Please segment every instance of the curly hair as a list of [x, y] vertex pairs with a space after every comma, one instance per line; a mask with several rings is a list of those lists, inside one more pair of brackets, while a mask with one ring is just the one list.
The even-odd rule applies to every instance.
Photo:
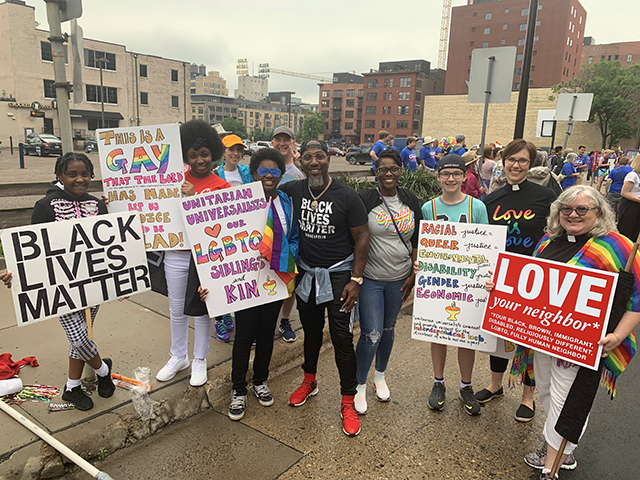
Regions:
[[616, 225], [615, 216], [605, 197], [592, 187], [585, 185], [576, 185], [563, 191], [550, 208], [550, 213], [547, 222], [546, 230], [549, 234], [552, 240], [565, 233], [565, 231], [560, 222], [560, 209], [569, 205], [581, 194], [595, 207], [599, 210], [599, 214], [593, 227], [587, 234], [592, 237], [600, 237], [606, 235], [611, 231], [618, 232]]
[[57, 159], [54, 168], [54, 173], [56, 176], [61, 175], [66, 171], [68, 164], [75, 161], [79, 161], [84, 163], [92, 178], [94, 178], [94, 167], [91, 161], [84, 153], [80, 153], [68, 152], [62, 156]]
[[285, 161], [283, 155], [279, 151], [272, 148], [261, 148], [255, 153], [251, 156], [249, 164], [250, 172], [252, 175], [256, 172], [263, 160], [273, 160], [284, 175], [286, 168]]
[[379, 162], [382, 158], [388, 158], [393, 159], [398, 166], [402, 166], [402, 161], [400, 155], [397, 150], [393, 149], [384, 149], [380, 154], [378, 158]]
[[224, 152], [224, 146], [216, 131], [206, 122], [202, 120], [190, 120], [180, 126], [180, 132], [182, 147], [183, 162], [188, 164], [187, 157], [187, 151], [192, 148], [198, 150], [205, 147], [210, 150], [212, 159], [215, 161], [221, 158]]

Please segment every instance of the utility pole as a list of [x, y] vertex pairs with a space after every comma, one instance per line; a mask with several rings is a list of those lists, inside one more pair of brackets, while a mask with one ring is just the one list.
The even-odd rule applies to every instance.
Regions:
[[525, 41], [525, 46], [522, 66], [521, 77], [514, 135], [514, 139], [523, 138], [524, 134], [524, 128], [528, 96], [530, 72], [532, 60], [538, 5], [538, 0], [530, 0], [529, 8], [527, 29]]
[[73, 152], [73, 146], [69, 103], [69, 94], [72, 89], [71, 85], [66, 81], [66, 76], [63, 45], [68, 39], [67, 33], [63, 36], [61, 28], [60, 11], [59, 4], [54, 0], [44, 0], [47, 4], [47, 17], [50, 28], [50, 35], [48, 39], [51, 43], [54, 71], [54, 78], [58, 110], [58, 114], [63, 151], [63, 153]]

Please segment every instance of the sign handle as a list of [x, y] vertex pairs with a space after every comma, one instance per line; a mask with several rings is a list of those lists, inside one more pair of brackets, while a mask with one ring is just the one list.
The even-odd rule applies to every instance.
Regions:
[[562, 458], [564, 450], [566, 446], [567, 440], [566, 438], [563, 438], [559, 449], [557, 453], [551, 470], [550, 475], [551, 478], [555, 478], [555, 476], [558, 472], [560, 467], [560, 462]]
[[91, 311], [90, 307], [85, 309], [85, 314], [87, 327], [88, 337], [89, 339], [93, 339], [93, 333], [92, 324]]

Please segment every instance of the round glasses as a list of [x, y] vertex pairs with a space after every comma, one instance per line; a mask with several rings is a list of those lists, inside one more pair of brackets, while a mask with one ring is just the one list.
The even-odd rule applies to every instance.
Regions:
[[396, 174], [400, 172], [401, 168], [398, 166], [393, 166], [395, 167], [386, 168], [388, 167], [383, 167], [377, 168], [377, 172], [381, 175], [385, 175], [389, 172], [393, 173], [391, 174]]
[[321, 161], [327, 159], [327, 155], [323, 152], [319, 152], [314, 155], [310, 154], [303, 155], [301, 158], [305, 161], [310, 161], [315, 158], [317, 161]]
[[517, 163], [521, 166], [524, 166], [530, 163], [530, 159], [509, 157], [505, 161], [506, 164], [508, 164], [512, 165], [516, 163]]
[[464, 174], [464, 173], [460, 171], [455, 171], [457, 172], [439, 172], [438, 175], [442, 178], [446, 180], [452, 177], [457, 180], [461, 178]]

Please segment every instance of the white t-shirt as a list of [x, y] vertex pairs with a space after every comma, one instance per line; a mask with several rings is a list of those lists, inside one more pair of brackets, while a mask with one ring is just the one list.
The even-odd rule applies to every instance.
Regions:
[[241, 185], [243, 184], [242, 177], [241, 177], [239, 169], [236, 168], [234, 171], [225, 171], [224, 173], [226, 181], [233, 187], [236, 186]]
[[282, 185], [290, 181], [299, 180], [306, 178], [304, 174], [296, 167], [295, 163], [292, 162], [291, 164], [287, 165], [284, 173], [281, 178], [280, 185]]
[[634, 171], [630, 171], [625, 177], [624, 182], [633, 182], [633, 186], [631, 189], [631, 193], [635, 196], [639, 198], [640, 198], [640, 176]]

